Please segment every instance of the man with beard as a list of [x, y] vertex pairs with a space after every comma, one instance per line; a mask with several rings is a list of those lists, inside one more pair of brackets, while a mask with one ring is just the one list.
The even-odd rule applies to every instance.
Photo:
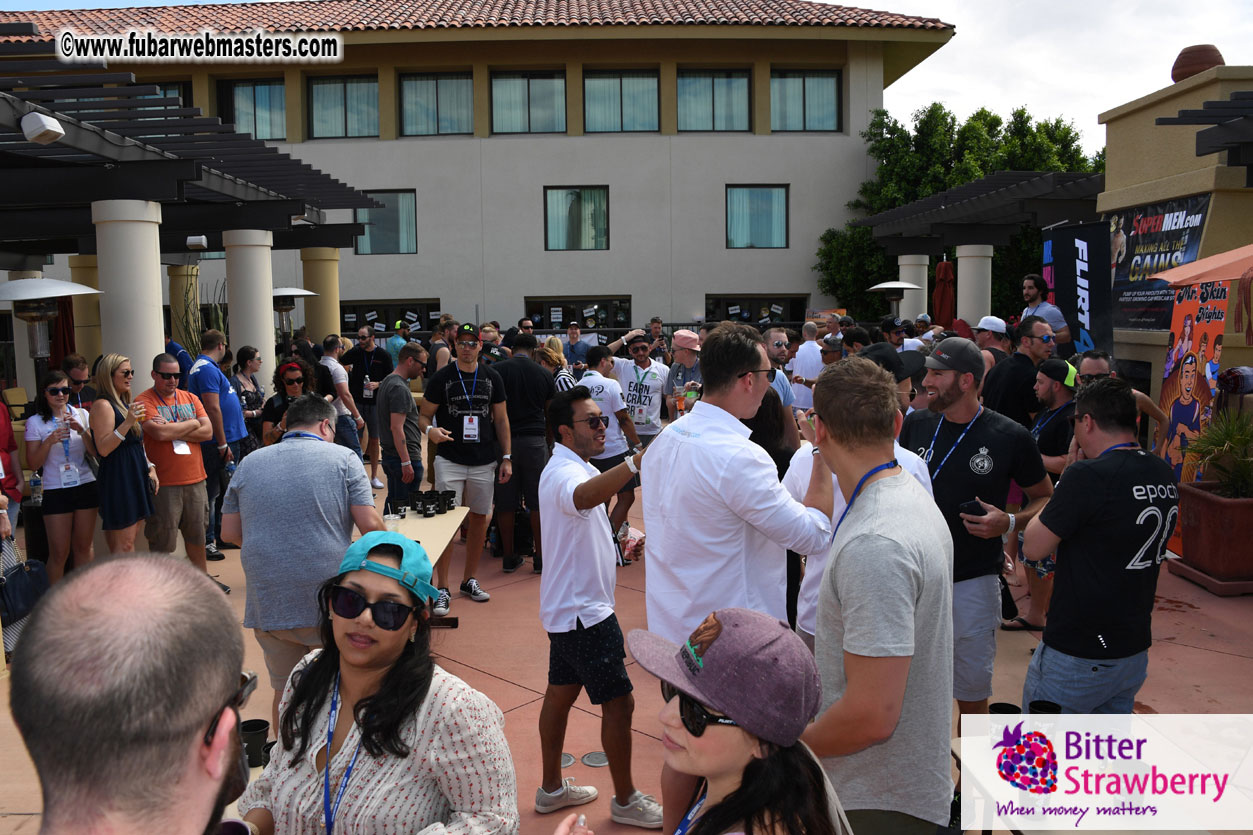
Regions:
[[[927, 410], [914, 412], [905, 419], [899, 439], [902, 446], [921, 456], [928, 464], [937, 503], [947, 522], [954, 546], [953, 596], [954, 640], [954, 694], [962, 713], [986, 713], [990, 695], [1001, 607], [998, 578], [1002, 563], [1002, 545], [1039, 512], [1053, 491], [1035, 441], [1027, 429], [979, 403], [978, 392], [985, 362], [975, 343], [960, 337], [951, 337], [941, 341], [926, 360], [927, 374], [923, 383], [931, 399]], [[1022, 486], [1029, 502], [1011, 515], [986, 500], [1004, 501], [1012, 480]]]
[[242, 635], [232, 607], [205, 574], [184, 561], [161, 555], [128, 555], [74, 571], [50, 591], [28, 621], [12, 669], [10, 709], [39, 775], [43, 800], [42, 834], [142, 832], [184, 835], [215, 831], [224, 809], [243, 792], [249, 774], [238, 731], [239, 711], [256, 683], [255, 674], [241, 674], [244, 654]]
[[1041, 408], [1034, 391], [1038, 366], [1052, 355], [1054, 335], [1048, 323], [1039, 316], [1027, 316], [1017, 327], [1018, 343], [1016, 351], [1006, 361], [999, 363], [987, 372], [982, 391], [982, 399], [985, 406], [1028, 428], [1032, 426], [1033, 416]]
[[1176, 480], [1182, 479], [1182, 469], [1187, 450], [1188, 442], [1199, 434], [1202, 410], [1195, 394], [1199, 365], [1197, 355], [1189, 351], [1182, 359], [1180, 374], [1181, 393], [1170, 406], [1165, 436], [1166, 462], [1172, 465]]
[[1059, 347], [1071, 342], [1071, 335], [1064, 315], [1058, 307], [1046, 300], [1050, 289], [1044, 278], [1037, 274], [1029, 274], [1023, 277], [1022, 291], [1025, 306], [1021, 315], [1023, 320], [1030, 316], [1037, 316], [1045, 320], [1051, 328]]

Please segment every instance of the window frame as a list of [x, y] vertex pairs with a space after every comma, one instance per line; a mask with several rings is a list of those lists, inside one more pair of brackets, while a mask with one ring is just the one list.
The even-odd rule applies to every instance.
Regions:
[[283, 137], [262, 137], [252, 134], [254, 138], [266, 141], [285, 142], [287, 130], [287, 101], [285, 81], [282, 77], [271, 77], [267, 78], [234, 78], [218, 79], [216, 84], [218, 113], [223, 123], [237, 124], [234, 100], [236, 84], [253, 84], [253, 95], [254, 127], [256, 120], [256, 85], [260, 84], [275, 85], [284, 90], [283, 124]]
[[[678, 69], [676, 76], [676, 133], [753, 133], [753, 105], [754, 101], [753, 76], [751, 69], [745, 68], [735, 69]], [[678, 88], [680, 80], [686, 76], [700, 76], [708, 75], [711, 79], [737, 77], [743, 76], [747, 84], [747, 98], [746, 107], [747, 123], [744, 129], [717, 129], [716, 97], [711, 87], [710, 110], [710, 129], [679, 127], [680, 117]]]
[[[307, 140], [331, 139], [362, 139], [379, 137], [379, 84], [378, 75], [362, 74], [313, 76], [307, 77], [305, 86], [306, 100], [306, 118]], [[319, 136], [315, 134], [314, 129], [316, 118], [313, 92], [315, 84], [322, 82], [338, 82], [343, 86], [348, 81], [373, 80], [375, 89], [375, 104], [376, 124], [374, 133], [349, 135], [347, 131], [348, 113], [346, 86], [344, 86], [344, 108], [343, 134], [332, 136]]]
[[369, 190], [361, 189], [362, 193], [369, 196], [384, 194], [408, 194], [413, 196], [414, 204], [413, 251], [361, 252], [361, 239], [369, 234], [368, 222], [360, 219], [358, 213], [362, 211], [380, 211], [377, 209], [353, 209], [353, 222], [367, 224], [367, 229], [363, 235], [355, 236], [353, 244], [354, 255], [372, 256], [377, 255], [412, 255], [418, 253], [417, 205], [415, 189], [381, 189]]
[[[785, 250], [790, 249], [790, 222], [791, 218], [790, 203], [790, 184], [778, 183], [729, 183], [724, 185], [724, 249], [731, 250]], [[730, 246], [730, 191], [732, 189], [783, 189], [784, 197], [784, 246], [771, 247], [753, 246]]]
[[[474, 136], [474, 103], [473, 72], [468, 71], [432, 71], [399, 73], [397, 89], [398, 126], [398, 136], [405, 137], [456, 136]], [[433, 79], [436, 83], [435, 121], [437, 129], [435, 133], [409, 133], [405, 131], [405, 102], [404, 89], [405, 81], [413, 79]], [[439, 129], [440, 118], [439, 99], [439, 79], [455, 79], [469, 81], [471, 89], [470, 110], [470, 125], [467, 131], [444, 132]]]
[[[646, 69], [597, 69], [583, 71], [583, 130], [585, 134], [640, 133], [659, 133], [661, 122], [660, 70]], [[623, 73], [645, 73], [656, 82], [656, 106], [655, 119], [657, 127], [649, 129], [624, 129], [622, 83]], [[588, 78], [615, 78], [618, 83], [619, 129], [615, 131], [609, 130], [592, 130], [588, 129], [587, 104], [588, 99], [587, 84]]]
[[[489, 128], [491, 135], [568, 135], [569, 127], [567, 115], [569, 93], [565, 69], [556, 70], [502, 70], [492, 71], [489, 75]], [[521, 78], [527, 80], [526, 120], [527, 130], [519, 131], [497, 131], [495, 115], [495, 83], [496, 78]], [[562, 84], [562, 101], [561, 119], [563, 126], [562, 130], [544, 131], [532, 130], [531, 84], [532, 80], [550, 80], [559, 78]]]
[[[771, 133], [842, 133], [844, 129], [843, 111], [844, 107], [843, 80], [843, 73], [841, 69], [798, 69], [772, 68], [770, 76], [771, 83], [777, 77], [801, 76], [802, 82], [802, 109], [801, 122], [803, 127], [799, 129], [774, 128], [774, 110], [775, 100], [771, 89]], [[806, 127], [808, 106], [807, 91], [803, 82], [810, 75], [820, 75], [833, 74], [836, 94], [835, 111], [836, 123], [833, 129], [810, 129]]]
[[[591, 185], [564, 185], [542, 186], [542, 208], [544, 224], [543, 231], [544, 252], [610, 252], [611, 246], [610, 189], [608, 184], [593, 184]], [[584, 190], [593, 189], [603, 189], [605, 193], [605, 246], [601, 248], [571, 248], [557, 249], [549, 247], [549, 223], [547, 194], [551, 190], [569, 191], [574, 189]]]

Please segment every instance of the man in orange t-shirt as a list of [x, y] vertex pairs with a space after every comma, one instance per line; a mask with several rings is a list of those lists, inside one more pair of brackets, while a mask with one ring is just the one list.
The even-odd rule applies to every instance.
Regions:
[[146, 520], [145, 533], [152, 551], [170, 553], [175, 550], [178, 531], [182, 532], [188, 559], [202, 570], [206, 570], [205, 527], [207, 512], [206, 474], [198, 443], [212, 438], [212, 426], [200, 399], [194, 394], [178, 388], [180, 369], [177, 359], [163, 352], [154, 358], [152, 372], [153, 388], [139, 394], [136, 399], [144, 404], [150, 417], [143, 422], [144, 444], [148, 458], [156, 468], [160, 488], [154, 501], [155, 513]]

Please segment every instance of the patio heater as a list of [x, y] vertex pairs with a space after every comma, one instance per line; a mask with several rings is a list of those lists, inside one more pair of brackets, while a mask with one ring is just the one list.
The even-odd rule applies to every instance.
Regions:
[[905, 291], [922, 289], [910, 283], [902, 281], [888, 281], [869, 287], [869, 291], [882, 293], [890, 303], [891, 313], [894, 318], [899, 318], [899, 311], [900, 303], [904, 297]]
[[272, 292], [274, 310], [279, 313], [280, 344], [287, 345], [290, 341], [292, 334], [290, 312], [294, 309], [296, 297], [308, 297], [317, 296], [317, 293], [297, 287], [275, 287]]
[[70, 282], [46, 278], [22, 278], [0, 283], [0, 301], [12, 301], [14, 315], [27, 323], [29, 352], [35, 367], [35, 380], [41, 380], [47, 371], [50, 352], [49, 322], [58, 315], [57, 298], [85, 294], [99, 294], [99, 290]]

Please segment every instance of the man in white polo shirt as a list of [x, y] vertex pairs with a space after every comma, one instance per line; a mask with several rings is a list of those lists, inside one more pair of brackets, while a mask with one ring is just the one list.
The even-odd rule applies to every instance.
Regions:
[[539, 721], [543, 770], [542, 785], [536, 792], [535, 811], [545, 813], [595, 800], [599, 794], [594, 787], [574, 785], [573, 779], [562, 780], [560, 761], [569, 711], [583, 688], [592, 704], [602, 707], [602, 739], [615, 792], [610, 813], [615, 822], [647, 828], [661, 828], [662, 808], [653, 797], [635, 790], [630, 769], [633, 706], [632, 685], [626, 671], [623, 635], [613, 610], [616, 556], [605, 503], [636, 475], [642, 451], [601, 473], [588, 459], [603, 452], [609, 420], [584, 384], [555, 395], [548, 407], [548, 422], [557, 442], [539, 480], [543, 551], [547, 564], [540, 583], [540, 620], [550, 640], [549, 677]]

